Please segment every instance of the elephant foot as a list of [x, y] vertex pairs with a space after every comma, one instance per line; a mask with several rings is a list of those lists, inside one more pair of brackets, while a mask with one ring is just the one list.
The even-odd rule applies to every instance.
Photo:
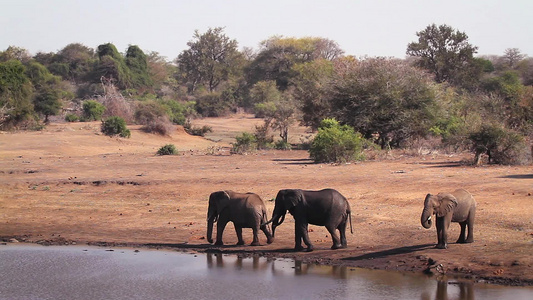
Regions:
[[439, 244], [434, 247], [437, 249], [447, 249], [447, 247], [448, 246]]
[[238, 246], [240, 246], [245, 244], [244, 241], [237, 241], [239, 242], [235, 244]]
[[458, 244], [462, 244], [467, 243], [466, 240], [462, 239], [460, 239], [455, 242]]
[[269, 244], [273, 243], [274, 239], [272, 237], [271, 239], [267, 239], [267, 244]]
[[465, 240], [465, 243], [472, 243], [475, 241], [472, 239], [469, 239]]
[[309, 244], [306, 250], [306, 252], [312, 252], [314, 250], [314, 246], [310, 244], [310, 246]]
[[296, 246], [294, 247], [294, 251], [300, 252], [298, 251], [302, 251], [305, 249], [301, 246]]
[[258, 242], [253, 242], [249, 245], [252, 246], [260, 246], [260, 243]]
[[341, 245], [334, 244], [333, 246], [332, 244], [331, 250], [334, 250], [339, 249], [344, 247]]
[[222, 246], [224, 244], [222, 243], [224, 242], [220, 241], [217, 240], [214, 245], [218, 246]]

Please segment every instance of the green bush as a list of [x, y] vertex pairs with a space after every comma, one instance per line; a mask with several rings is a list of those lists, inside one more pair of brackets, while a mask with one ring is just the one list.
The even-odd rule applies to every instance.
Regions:
[[65, 116], [65, 121], [70, 122], [75, 122], [79, 121], [79, 117], [75, 114], [70, 114], [70, 113]]
[[499, 125], [485, 124], [477, 131], [473, 132], [469, 135], [469, 139], [472, 143], [472, 149], [475, 154], [474, 163], [477, 165], [481, 164], [482, 155], [486, 154], [488, 157], [488, 162], [498, 164], [524, 164], [529, 162], [530, 154], [527, 153], [528, 149], [524, 137], [517, 133], [507, 129]]
[[168, 144], [162, 147], [157, 151], [157, 155], [173, 155], [177, 154], [177, 150], [175, 146], [172, 144]]
[[274, 148], [280, 150], [290, 150], [291, 148], [291, 144], [282, 140], [277, 140], [279, 141], [275, 142]]
[[129, 129], [127, 129], [125, 120], [123, 118], [115, 116], [113, 116], [108, 118], [104, 121], [102, 121], [101, 130], [105, 135], [109, 136], [113, 136], [118, 135], [121, 137], [129, 138], [131, 134]]
[[345, 125], [341, 125], [334, 119], [324, 119], [319, 126], [318, 133], [313, 140], [309, 149], [310, 157], [316, 162], [337, 162], [335, 163], [346, 162], [356, 160], [364, 160], [363, 149], [371, 143], [366, 140], [350, 126]]
[[237, 143], [233, 143], [233, 149], [232, 147], [231, 153], [242, 154], [250, 152], [257, 150], [257, 141], [256, 137], [252, 134], [247, 132], [244, 132], [240, 135], [235, 137]]
[[106, 109], [105, 106], [98, 102], [93, 100], [88, 100], [83, 103], [83, 113], [82, 120], [85, 121], [92, 121], [101, 120], [102, 116]]
[[191, 122], [187, 122], [184, 126], [185, 131], [189, 134], [191, 135], [204, 137], [206, 133], [211, 132], [213, 131], [211, 126], [205, 125], [201, 127], [194, 127], [189, 123]]

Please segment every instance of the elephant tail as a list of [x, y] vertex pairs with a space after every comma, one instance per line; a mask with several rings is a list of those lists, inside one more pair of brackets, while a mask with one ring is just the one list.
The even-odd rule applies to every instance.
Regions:
[[350, 229], [352, 235], [353, 233], [352, 220], [351, 216], [351, 212], [349, 210], [348, 215], [350, 223]]

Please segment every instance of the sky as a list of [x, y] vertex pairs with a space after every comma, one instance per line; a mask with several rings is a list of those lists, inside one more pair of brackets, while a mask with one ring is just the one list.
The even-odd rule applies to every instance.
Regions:
[[33, 55], [39, 52], [57, 52], [70, 43], [80, 43], [95, 49], [101, 44], [113, 43], [120, 52], [125, 52], [129, 45], [137, 45], [146, 53], [154, 51], [172, 61], [184, 50], [188, 49], [187, 42], [192, 41], [195, 30], [203, 34], [210, 28], [223, 27], [226, 36], [237, 41], [240, 49], [246, 47], [258, 50], [260, 42], [274, 36], [302, 38], [307, 37], [320, 37], [336, 41], [347, 55], [361, 56], [379, 56], [404, 58], [408, 43], [417, 41], [416, 32], [422, 31], [430, 24], [445, 24], [468, 34], [470, 44], [478, 47], [478, 55], [502, 55], [507, 48], [517, 48], [524, 54], [533, 57], [533, 0], [329, 0], [325, 1], [301, 0], [128, 0], [0, 0], [0, 51], [4, 51], [9, 45], [25, 48]]

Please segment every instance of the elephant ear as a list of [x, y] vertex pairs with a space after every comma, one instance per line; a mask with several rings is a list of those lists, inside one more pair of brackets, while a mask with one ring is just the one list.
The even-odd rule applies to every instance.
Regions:
[[438, 196], [438, 200], [439, 204], [435, 209], [435, 210], [437, 217], [443, 217], [449, 213], [449, 212], [453, 211], [458, 204], [456, 199], [453, 195], [446, 193], [440, 193], [436, 196]]
[[303, 200], [303, 195], [301, 190], [288, 190], [285, 194], [284, 200], [285, 204], [285, 208], [288, 210], [295, 206], [300, 202]]
[[216, 205], [218, 215], [222, 211], [230, 204], [230, 200], [231, 198], [228, 192], [229, 191], [220, 191], [212, 194], [212, 200], [215, 205]]

